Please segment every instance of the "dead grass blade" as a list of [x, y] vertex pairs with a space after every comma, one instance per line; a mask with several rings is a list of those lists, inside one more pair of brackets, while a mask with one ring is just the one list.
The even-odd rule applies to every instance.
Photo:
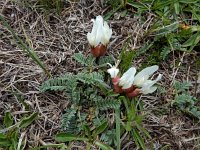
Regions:
[[3, 17], [3, 16], [0, 15], [0, 22], [1, 20], [3, 24], [12, 35], [16, 41], [17, 44], [21, 47], [24, 52], [28, 54], [28, 56], [32, 58], [37, 65], [50, 77], [51, 77], [51, 75], [47, 68], [45, 66], [39, 58], [35, 52], [31, 47], [26, 45], [21, 38], [17, 36], [17, 35], [7, 22]]

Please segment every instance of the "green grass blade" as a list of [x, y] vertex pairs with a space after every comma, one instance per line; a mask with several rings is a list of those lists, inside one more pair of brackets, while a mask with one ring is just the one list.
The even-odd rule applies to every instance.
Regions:
[[121, 7], [122, 6], [118, 6], [118, 7], [112, 10], [106, 14], [105, 13], [104, 20], [107, 21], [113, 14], [114, 16], [114, 13], [118, 11]]
[[120, 150], [121, 145], [120, 140], [120, 108], [121, 107], [115, 109], [116, 126], [116, 136], [117, 146], [117, 150]]
[[88, 138], [84, 137], [82, 137], [75, 135], [67, 133], [59, 133], [55, 136], [55, 140], [59, 142], [63, 142], [78, 141], [88, 141]]
[[172, 32], [176, 30], [176, 28], [177, 30], [179, 26], [179, 22], [175, 22], [173, 23], [163, 27], [159, 27], [155, 29], [151, 30], [156, 34], [154, 35], [164, 35]]
[[37, 65], [50, 77], [51, 77], [51, 75], [46, 68], [35, 52], [33, 49], [25, 44], [22, 39], [17, 36], [17, 35], [7, 22], [3, 17], [3, 16], [0, 15], [0, 22], [1, 20], [3, 24], [12, 35], [17, 42], [16, 42], [22, 49], [27, 55], [28, 53], [28, 56], [32, 58]]
[[180, 6], [179, 2], [175, 2], [174, 5], [175, 12], [178, 16], [179, 15], [181, 10], [180, 11]]
[[99, 141], [95, 141], [94, 144], [101, 148], [103, 150], [115, 150], [113, 148]]
[[137, 130], [133, 129], [132, 132], [133, 139], [135, 140], [136, 144], [138, 147], [139, 148], [143, 148], [141, 149], [146, 150], [146, 148], [144, 140], [140, 134]]
[[37, 119], [38, 115], [38, 114], [39, 113], [35, 112], [33, 113], [29, 116], [24, 118], [20, 121], [19, 128], [25, 128], [31, 124], [31, 123]]
[[57, 148], [64, 149], [64, 150], [68, 147], [64, 145], [66, 144], [62, 143], [60, 144], [49, 144], [42, 146], [40, 146], [36, 148], [32, 148], [31, 150], [38, 150], [46, 148]]

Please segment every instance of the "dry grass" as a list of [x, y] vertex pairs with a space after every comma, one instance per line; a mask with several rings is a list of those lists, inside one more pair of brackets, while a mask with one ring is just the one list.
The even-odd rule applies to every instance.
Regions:
[[[104, 14], [110, 9], [101, 6], [103, 5], [98, 1], [67, 2], [62, 11], [60, 16], [51, 13], [46, 16], [40, 9], [23, 7], [22, 3], [6, 0], [0, 0], [0, 12], [7, 20], [17, 34], [25, 40], [24, 36], [23, 27], [28, 36], [33, 47], [40, 58], [54, 76], [64, 74], [67, 72], [76, 72], [77, 68], [77, 64], [71, 59], [72, 54], [76, 52], [82, 52], [86, 55], [90, 49], [85, 35], [91, 30], [91, 19], [100, 14]], [[28, 147], [34, 147], [54, 142], [53, 137], [55, 133], [59, 131], [61, 114], [65, 108], [67, 108], [68, 103], [62, 95], [58, 93], [39, 93], [39, 85], [48, 78], [42, 71], [30, 58], [26, 56], [21, 49], [16, 46], [15, 42], [9, 32], [0, 24], [1, 33], [0, 48], [0, 120], [2, 121], [5, 111], [11, 111], [14, 117], [16, 122], [20, 119], [22, 115], [28, 113], [18, 100], [16, 96], [14, 96], [13, 92], [20, 94], [27, 104], [31, 106], [31, 111], [39, 112], [40, 116], [38, 120], [23, 132], [21, 134], [27, 141]], [[174, 92], [170, 86], [174, 79], [182, 81], [183, 80], [192, 81], [195, 86], [194, 94], [199, 97], [199, 85], [197, 82], [197, 74], [199, 70], [194, 66], [194, 59], [191, 57], [199, 57], [199, 51], [192, 54], [180, 54], [180, 56], [171, 55], [171, 59], [161, 65], [160, 72], [164, 75], [161, 85], [167, 89], [167, 95], [160, 94], [151, 96], [142, 96], [141, 98], [145, 103], [145, 110], [147, 110], [147, 115], [145, 123], [145, 127], [150, 131], [157, 148], [161, 145], [170, 145], [170, 149], [196, 149], [198, 144], [199, 128], [199, 122], [192, 119], [171, 108], [169, 104], [173, 100]], [[138, 19], [131, 16], [127, 16], [121, 19], [120, 14], [116, 13], [109, 21], [109, 23], [113, 29], [113, 35], [109, 49], [110, 54], [118, 55], [124, 42], [129, 38], [131, 39], [129, 46], [130, 49], [134, 50], [141, 46], [144, 33], [150, 26], [153, 17], [150, 13], [145, 23], [139, 24]], [[132, 149], [134, 143], [123, 143], [127, 149]], [[145, 59], [142, 57], [133, 63], [137, 66]], [[158, 113], [163, 108], [164, 114]], [[29, 2], [34, 4], [34, 0]]]

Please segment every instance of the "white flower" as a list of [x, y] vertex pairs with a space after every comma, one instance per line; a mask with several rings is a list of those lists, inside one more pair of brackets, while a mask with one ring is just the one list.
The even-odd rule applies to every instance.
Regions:
[[150, 80], [148, 79], [152, 74], [158, 70], [158, 66], [157, 65], [153, 65], [155, 66], [148, 67], [139, 72], [135, 77], [134, 81], [134, 85], [138, 87], [141, 87], [140, 91], [144, 94], [153, 93], [157, 88], [156, 86], [152, 86], [161, 79], [162, 75], [160, 73], [158, 76], [155, 80]]
[[98, 46], [100, 43], [104, 45], [105, 47], [108, 44], [112, 34], [112, 29], [110, 28], [109, 27], [106, 21], [103, 20], [102, 16], [98, 16], [97, 15], [96, 20], [93, 20], [92, 18], [93, 24], [92, 32], [87, 34], [87, 38], [89, 42], [90, 45], [94, 47]]
[[154, 80], [145, 80], [147, 81], [143, 84], [141, 90], [140, 88], [141, 92], [141, 93], [145, 94], [152, 93], [158, 88], [156, 86], [152, 86], [161, 79], [162, 75], [160, 73], [157, 78]]
[[148, 78], [156, 71], [158, 70], [158, 66], [157, 65], [153, 65], [155, 66], [148, 67], [139, 72], [135, 77], [134, 81], [134, 85], [139, 86], [137, 87], [142, 87], [144, 83], [145, 84], [149, 82]]
[[111, 78], [115, 78], [119, 72], [119, 69], [114, 66], [113, 67], [107, 70], [107, 71], [111, 76]]
[[119, 72], [119, 69], [117, 68], [120, 62], [119, 60], [118, 60], [115, 65], [116, 66], [113, 66], [109, 63], [106, 64], [109, 65], [111, 68], [106, 71], [111, 75], [111, 78], [115, 78]]
[[127, 89], [131, 87], [133, 85], [135, 73], [136, 73], [136, 69], [133, 67], [130, 68], [130, 69], [123, 74], [119, 81], [119, 86], [122, 86], [122, 89]]

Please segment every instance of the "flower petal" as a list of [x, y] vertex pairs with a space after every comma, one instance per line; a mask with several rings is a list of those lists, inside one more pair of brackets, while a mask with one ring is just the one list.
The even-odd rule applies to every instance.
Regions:
[[122, 89], [126, 89], [131, 87], [134, 81], [134, 77], [136, 72], [136, 69], [133, 67], [132, 67], [127, 71], [126, 71], [120, 79], [119, 81], [119, 85], [122, 86]]
[[142, 85], [141, 92], [144, 94], [152, 93], [158, 88], [154, 86], [153, 86], [156, 82], [160, 80], [162, 76], [160, 73], [157, 78], [154, 80], [148, 80]]
[[106, 46], [108, 44], [112, 34], [112, 29], [110, 28], [109, 27], [107, 23], [108, 22], [104, 22], [103, 30], [103, 34], [101, 42], [102, 42], [102, 44]]
[[142, 87], [141, 89], [141, 93], [146, 94], [152, 93], [158, 88], [155, 86], [152, 86], [148, 87]]
[[111, 78], [115, 78], [119, 72], [119, 68], [118, 70], [115, 66], [111, 68], [106, 71], [111, 75]]
[[162, 75], [160, 73], [157, 78], [154, 80], [146, 80], [146, 81], [142, 86], [142, 87], [147, 86], [152, 86], [162, 78]]
[[95, 38], [95, 44], [96, 46], [100, 44], [103, 36], [102, 31], [103, 33], [103, 20], [102, 16], [97, 16], [96, 19], [95, 24], [97, 27]]
[[153, 73], [158, 70], [158, 66], [157, 65], [153, 65], [155, 66], [148, 67], [139, 72], [135, 77], [134, 81], [134, 85], [141, 87]]
[[93, 47], [95, 47], [96, 43], [95, 45], [95, 39], [93, 34], [91, 33], [87, 33], [87, 40], [88, 40], [90, 45]]

